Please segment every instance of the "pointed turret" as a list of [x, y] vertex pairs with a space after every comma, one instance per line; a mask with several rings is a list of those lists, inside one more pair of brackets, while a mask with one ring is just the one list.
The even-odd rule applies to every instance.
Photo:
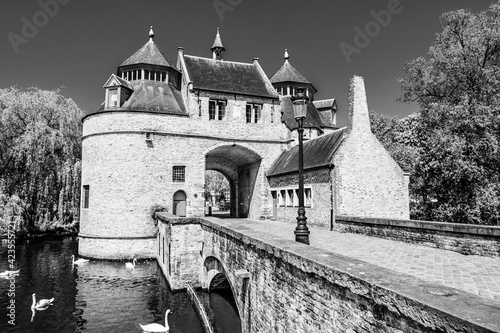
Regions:
[[150, 27], [149, 35], [150, 39], [148, 40], [152, 41], [155, 35], [154, 34], [153, 30], [153, 26]]
[[154, 36], [153, 27], [151, 26], [149, 33], [149, 41], [142, 47], [120, 65], [120, 67], [138, 64], [146, 64], [163, 66], [174, 67], [171, 62], [153, 41]]
[[223, 60], [222, 55], [223, 57], [223, 51], [225, 51], [225, 49], [222, 43], [219, 31], [219, 28], [217, 28], [217, 31], [215, 39], [212, 47], [211, 48], [213, 55], [213, 59], [216, 60]]
[[289, 59], [290, 57], [288, 52], [285, 48], [284, 59], [285, 59], [284, 63], [270, 78], [270, 80], [273, 85], [281, 95], [286, 96], [295, 95], [295, 89], [301, 87], [305, 87], [307, 96], [312, 100], [314, 100], [314, 95], [317, 91], [311, 83], [294, 67], [290, 64]]

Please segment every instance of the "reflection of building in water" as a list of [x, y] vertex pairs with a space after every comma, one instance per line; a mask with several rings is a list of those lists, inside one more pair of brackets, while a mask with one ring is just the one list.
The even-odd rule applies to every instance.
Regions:
[[[143, 323], [161, 322], [166, 309], [174, 310], [169, 319], [173, 327], [185, 332], [201, 332], [201, 326], [195, 312], [190, 303], [186, 293], [173, 293], [167, 283], [155, 261], [139, 261], [134, 269], [125, 269], [125, 262], [91, 261], [90, 263], [74, 268], [76, 277], [75, 315], [79, 320], [80, 325], [91, 332], [105, 332], [107, 327], [111, 328], [122, 327], [121, 323], [126, 319], [127, 322]], [[124, 332], [133, 331], [139, 328], [138, 324], [137, 327], [123, 327]]]
[[[124, 262], [91, 261], [90, 263], [75, 267], [77, 293], [75, 299], [76, 315], [89, 331], [106, 331], [106, 327], [117, 329], [125, 317], [129, 322], [131, 318], [136, 322], [155, 319], [152, 314], [160, 311], [167, 306], [166, 299], [158, 297], [160, 289], [157, 281], [164, 278], [158, 278], [158, 265], [154, 262], [142, 262], [133, 269], [127, 270]], [[148, 319], [143, 316], [145, 306], [151, 315]]]
[[298, 171], [297, 124], [294, 117], [291, 97], [302, 87], [309, 99], [305, 121], [304, 166], [305, 191], [308, 223], [328, 227], [338, 214], [392, 218], [409, 218], [408, 178], [371, 132], [363, 80], [357, 76], [351, 81], [349, 119], [347, 127], [338, 129], [335, 123], [337, 108], [336, 99], [316, 100], [317, 89], [291, 63], [287, 52], [282, 66], [268, 78], [256, 57], [252, 62], [227, 61], [223, 56], [224, 47], [218, 31], [209, 58], [185, 54], [183, 48], [178, 48], [176, 63], [168, 59], [153, 40], [154, 34], [151, 28], [148, 42], [123, 62], [104, 84], [103, 101], [101, 106], [83, 116], [82, 159], [82, 202], [79, 245], [80, 256], [114, 259], [154, 257], [157, 231], [152, 212], [157, 205], [165, 207], [170, 214], [190, 217], [205, 216], [205, 170], [214, 170], [223, 174], [230, 183], [227, 209], [232, 217], [296, 221], [298, 201]]

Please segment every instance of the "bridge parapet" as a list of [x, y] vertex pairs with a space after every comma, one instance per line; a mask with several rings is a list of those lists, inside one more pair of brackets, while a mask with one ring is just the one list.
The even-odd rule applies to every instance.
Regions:
[[356, 233], [400, 241], [453, 251], [468, 255], [477, 255], [493, 257], [500, 257], [500, 227], [496, 226], [464, 224], [445, 222], [380, 218], [349, 216], [343, 216], [337, 215], [335, 217], [334, 230], [342, 232]]
[[171, 217], [158, 213], [160, 236], [169, 242], [165, 248], [171, 248], [169, 262], [158, 260], [173, 289], [179, 289], [184, 281], [191, 280], [194, 286], [210, 288], [211, 279], [220, 274], [226, 275], [238, 307], [243, 333], [264, 332], [426, 332], [500, 332], [499, 303], [454, 289], [436, 285], [413, 277], [314, 247], [304, 245], [252, 226], [257, 221], [209, 218], [189, 219]]

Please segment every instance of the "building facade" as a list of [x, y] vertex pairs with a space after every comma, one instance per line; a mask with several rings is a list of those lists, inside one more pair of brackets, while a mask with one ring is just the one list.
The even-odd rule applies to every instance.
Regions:
[[[308, 105], [308, 116], [304, 123], [307, 141], [304, 146], [306, 165], [306, 196], [308, 222], [320, 225], [330, 223], [335, 214], [348, 214], [408, 218], [408, 179], [371, 133], [367, 116], [361, 116], [362, 129], [358, 130], [356, 96], [365, 94], [362, 78], [355, 78], [350, 126], [339, 130], [335, 125], [336, 99], [315, 101], [316, 89], [290, 63], [286, 52], [284, 65], [269, 79], [256, 58], [250, 64], [223, 60], [224, 48], [218, 31], [213, 45], [211, 58], [188, 55], [179, 47], [176, 64], [172, 63], [154, 43], [154, 34], [151, 28], [148, 42], [120, 65], [104, 84], [104, 101], [99, 108], [83, 116], [82, 161], [82, 200], [79, 242], [79, 251], [82, 256], [107, 259], [144, 258], [154, 257], [157, 229], [153, 215], [157, 207], [165, 207], [169, 213], [180, 216], [195, 217], [205, 215], [205, 170], [214, 170], [223, 174], [230, 183], [230, 216], [257, 219], [295, 219], [292, 212], [297, 210], [295, 184], [297, 166], [285, 162], [296, 158], [296, 128], [290, 97], [298, 87], [305, 87], [311, 101]], [[384, 176], [389, 183], [369, 184], [374, 174]], [[394, 205], [385, 205], [388, 200], [394, 201]], [[366, 202], [366, 209], [358, 207]]]

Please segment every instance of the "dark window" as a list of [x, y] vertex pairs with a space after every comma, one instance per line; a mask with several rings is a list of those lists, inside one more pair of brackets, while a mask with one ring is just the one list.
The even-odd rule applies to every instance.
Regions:
[[312, 190], [309, 188], [305, 188], [304, 190], [304, 194], [305, 206], [307, 207], [311, 207], [312, 201]]
[[209, 120], [214, 120], [216, 115], [216, 105], [215, 101], [209, 101]]
[[225, 101], [219, 101], [217, 102], [218, 112], [218, 120], [223, 120], [225, 119], [225, 115], [226, 103]]
[[84, 185], [83, 188], [83, 208], [89, 208], [89, 185]]
[[246, 122], [249, 123], [251, 122], [252, 116], [252, 109], [251, 105], [247, 104], [246, 107]]
[[173, 182], [185, 182], [185, 166], [174, 166], [173, 169]]
[[261, 109], [262, 111], [262, 105], [260, 104], [247, 104], [246, 107], [246, 122], [249, 123], [261, 123], [261, 118], [262, 114]]
[[226, 109], [227, 101], [223, 100], [210, 100], [209, 103], [209, 120], [225, 120], [226, 118]]

